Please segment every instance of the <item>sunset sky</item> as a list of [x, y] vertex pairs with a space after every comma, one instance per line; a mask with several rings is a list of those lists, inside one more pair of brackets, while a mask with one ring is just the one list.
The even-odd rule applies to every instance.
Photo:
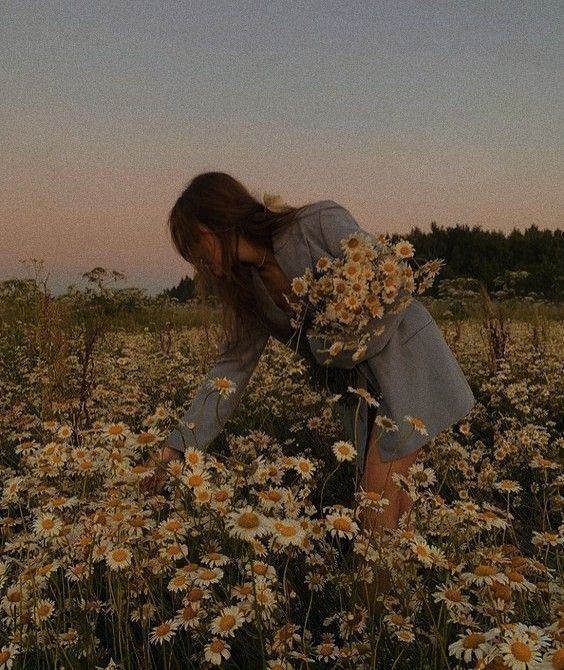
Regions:
[[428, 231], [433, 220], [442, 226], [466, 225], [505, 231], [535, 224], [541, 228], [561, 229], [564, 200], [564, 93], [563, 4], [561, 0], [463, 1], [226, 1], [30, 2], [0, 2], [1, 151], [0, 280], [27, 276], [19, 258], [44, 258], [53, 292], [59, 292], [96, 265], [125, 272], [128, 284], [146, 288], [152, 293], [174, 285], [192, 268], [173, 251], [166, 227], [166, 215], [188, 181], [201, 171], [218, 170], [233, 174], [257, 196], [268, 190], [294, 205], [330, 198], [347, 207], [367, 231], [407, 233], [414, 225]]

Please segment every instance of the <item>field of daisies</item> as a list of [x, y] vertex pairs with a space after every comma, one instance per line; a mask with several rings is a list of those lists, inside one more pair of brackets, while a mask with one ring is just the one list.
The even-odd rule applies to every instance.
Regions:
[[[142, 463], [169, 434], [215, 360], [218, 329], [163, 324], [132, 328], [91, 309], [69, 322], [68, 307], [44, 298], [31, 311], [26, 303], [10, 311], [5, 304], [0, 335], [1, 534], [0, 579], [0, 669], [202, 669], [215, 667], [278, 670], [336, 668], [523, 670], [564, 668], [564, 591], [562, 579], [562, 426], [564, 324], [554, 318], [520, 319], [512, 308], [504, 318], [437, 319], [468, 378], [478, 402], [465, 419], [427, 444], [407, 478], [399, 481], [415, 503], [397, 529], [369, 537], [358, 519], [363, 506], [382, 510], [387, 500], [356, 489], [355, 453], [335, 406], [336, 395], [315, 380], [309, 363], [272, 338], [228, 427], [205, 453], [192, 448], [168, 465], [167, 484], [158, 495], [141, 492], [140, 482], [152, 472]], [[393, 585], [377, 617], [370, 617], [358, 593], [382, 565], [390, 571]]]

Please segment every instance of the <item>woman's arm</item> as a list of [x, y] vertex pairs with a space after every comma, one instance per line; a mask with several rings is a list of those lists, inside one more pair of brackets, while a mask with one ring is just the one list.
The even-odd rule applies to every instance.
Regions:
[[[367, 328], [374, 330], [384, 325], [383, 334], [372, 336], [367, 345], [367, 352], [355, 362], [352, 358], [354, 350], [344, 350], [336, 356], [318, 352], [319, 348], [325, 348], [322, 341], [316, 337], [308, 337], [312, 351], [319, 364], [350, 369], [381, 351], [405, 315], [405, 309], [396, 314], [389, 312], [380, 318], [375, 317], [370, 320]], [[344, 256], [344, 252], [341, 246], [341, 241], [353, 233], [362, 233], [376, 241], [375, 236], [360, 227], [358, 223], [346, 208], [330, 200], [331, 206], [320, 208], [319, 213], [319, 241], [329, 257], [333, 259]], [[406, 294], [407, 290], [403, 289], [399, 292], [400, 297]]]
[[[180, 427], [172, 431], [163, 446], [182, 452], [188, 447], [196, 447], [204, 450], [219, 434], [236, 409], [253, 372], [269, 339], [270, 333], [258, 322], [250, 328], [237, 343], [228, 347], [223, 339], [219, 346], [219, 356], [214, 366], [202, 381], [188, 410], [182, 417]], [[211, 389], [208, 382], [217, 377], [228, 377], [235, 385], [235, 389], [229, 396], [218, 398], [218, 392]], [[193, 431], [186, 426], [191, 422], [195, 424]]]

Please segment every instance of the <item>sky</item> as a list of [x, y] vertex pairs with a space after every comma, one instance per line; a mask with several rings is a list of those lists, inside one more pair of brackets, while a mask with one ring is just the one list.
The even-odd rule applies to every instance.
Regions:
[[413, 226], [429, 231], [432, 220], [445, 227], [461, 224], [508, 232], [535, 224], [542, 229], [561, 229], [564, 200], [564, 3], [560, 0], [446, 0], [332, 1], [116, 1], [34, 2], [0, 2], [0, 191], [0, 280], [30, 276], [22, 259], [42, 258], [54, 293], [81, 282], [81, 274], [97, 266], [125, 273], [124, 286], [139, 286], [153, 294], [174, 285], [193, 269], [172, 248], [166, 224], [167, 214], [187, 183], [197, 174], [211, 169], [230, 173], [259, 198], [265, 190], [296, 206], [329, 198], [348, 208], [362, 227], [371, 232], [408, 233]]

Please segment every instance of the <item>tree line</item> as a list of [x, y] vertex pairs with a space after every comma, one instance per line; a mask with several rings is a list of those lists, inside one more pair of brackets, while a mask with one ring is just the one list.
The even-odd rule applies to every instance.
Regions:
[[[445, 264], [428, 293], [431, 297], [438, 297], [441, 280], [450, 280], [463, 277], [477, 280], [483, 283], [488, 291], [494, 292], [511, 283], [511, 293], [516, 296], [531, 296], [553, 302], [562, 302], [564, 290], [564, 230], [541, 230], [534, 224], [523, 231], [514, 228], [508, 235], [500, 231], [484, 230], [479, 226], [457, 225], [453, 227], [440, 227], [433, 220], [430, 231], [426, 232], [414, 227], [407, 235], [391, 234], [392, 243], [403, 237], [415, 246], [415, 261], [420, 264], [434, 258], [444, 259]], [[184, 302], [195, 297], [194, 280], [187, 275], [180, 280], [179, 285], [163, 291], [164, 295]]]

